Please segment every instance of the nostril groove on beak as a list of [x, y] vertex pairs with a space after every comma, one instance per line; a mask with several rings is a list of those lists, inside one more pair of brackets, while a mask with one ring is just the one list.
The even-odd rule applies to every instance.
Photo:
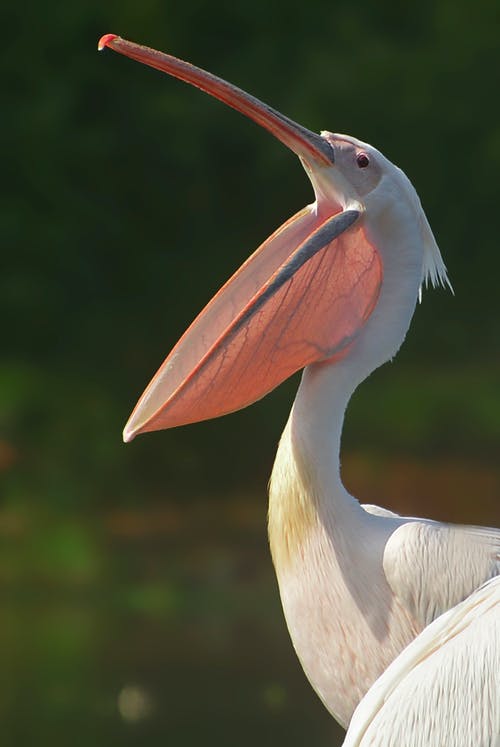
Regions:
[[324, 142], [327, 147], [325, 150], [327, 156], [333, 165], [335, 162], [335, 155], [333, 146], [327, 141], [323, 138], [322, 138]]

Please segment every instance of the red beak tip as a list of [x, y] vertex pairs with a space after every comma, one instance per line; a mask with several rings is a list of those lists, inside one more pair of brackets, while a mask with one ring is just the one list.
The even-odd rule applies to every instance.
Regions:
[[110, 33], [104, 35], [99, 39], [98, 46], [98, 51], [102, 51], [105, 47], [109, 46], [112, 41], [117, 38], [118, 38], [118, 35]]

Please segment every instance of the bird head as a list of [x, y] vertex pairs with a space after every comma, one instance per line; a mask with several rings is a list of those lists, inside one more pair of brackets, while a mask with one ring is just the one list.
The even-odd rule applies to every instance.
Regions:
[[[142, 395], [125, 428], [123, 437], [127, 442], [140, 433], [203, 420], [238, 410], [261, 398], [296, 371], [318, 361], [334, 363], [346, 356], [377, 304], [384, 281], [384, 262], [397, 262], [398, 229], [405, 233], [407, 216], [430, 243], [437, 277], [445, 277], [445, 269], [413, 187], [405, 175], [376, 149], [349, 136], [323, 132], [317, 135], [235, 86], [182, 60], [109, 34], [101, 38], [98, 49], [106, 47], [192, 84], [241, 112], [272, 133], [299, 157], [312, 183], [316, 199], [272, 234], [230, 279], [203, 310], [170, 353]], [[425, 265], [425, 241], [416, 236], [411, 261], [419, 273]]]

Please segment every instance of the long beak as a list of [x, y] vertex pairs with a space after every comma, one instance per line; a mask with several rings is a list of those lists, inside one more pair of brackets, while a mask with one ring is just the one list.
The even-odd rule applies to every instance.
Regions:
[[[240, 409], [258, 400], [295, 372], [312, 363], [323, 361], [335, 362], [346, 354], [376, 304], [382, 281], [382, 266], [378, 253], [366, 237], [361, 209], [344, 210], [330, 198], [305, 208], [290, 219], [265, 241], [221, 289], [194, 321], [159, 369], [138, 402], [124, 430], [124, 441], [131, 441], [137, 434], [213, 418]], [[311, 180], [320, 170], [333, 164], [333, 150], [327, 141], [297, 124], [234, 86], [185, 62], [108, 34], [99, 41], [99, 49], [106, 46], [197, 86], [245, 114], [274, 134], [308, 164]]]
[[195, 66], [172, 56], [121, 38], [113, 34], [106, 34], [99, 40], [98, 49], [109, 48], [135, 60], [157, 69], [197, 87], [244, 114], [269, 131], [286, 145], [299, 157], [328, 166], [334, 162], [333, 149], [327, 141], [319, 135], [303, 127], [242, 90], [218, 77]]

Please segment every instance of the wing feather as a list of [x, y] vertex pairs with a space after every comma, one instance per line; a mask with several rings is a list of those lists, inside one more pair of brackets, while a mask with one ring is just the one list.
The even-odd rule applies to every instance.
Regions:
[[354, 713], [343, 747], [498, 747], [500, 743], [500, 577], [496, 577], [485, 584], [465, 600], [430, 624], [394, 661], [372, 686]]
[[383, 507], [377, 505], [371, 504], [361, 504], [361, 507], [368, 513], [377, 516], [388, 518], [401, 518], [400, 515]]
[[454, 525], [422, 520], [412, 520], [398, 527], [389, 538], [384, 551], [383, 566], [388, 583], [399, 600], [404, 604], [419, 626], [424, 627], [441, 614], [463, 600], [486, 581], [500, 573], [500, 530], [493, 528]]

